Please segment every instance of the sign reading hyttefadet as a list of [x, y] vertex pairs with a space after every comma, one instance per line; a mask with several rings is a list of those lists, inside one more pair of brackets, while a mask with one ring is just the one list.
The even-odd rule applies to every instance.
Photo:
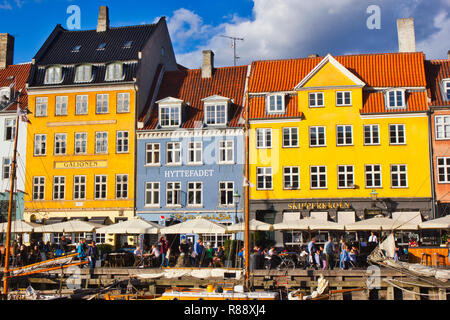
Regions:
[[183, 178], [202, 177], [211, 177], [215, 174], [213, 169], [202, 169], [194, 170], [196, 169], [192, 170], [168, 170], [164, 172], [165, 178]]

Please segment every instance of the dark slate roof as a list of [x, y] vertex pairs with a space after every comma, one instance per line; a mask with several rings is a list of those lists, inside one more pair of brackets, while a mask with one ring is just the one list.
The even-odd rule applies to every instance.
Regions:
[[[66, 30], [58, 24], [48, 40], [51, 40], [47, 48], [45, 44], [34, 57], [37, 65], [44, 66], [60, 64], [99, 63], [105, 63], [113, 61], [124, 61], [137, 60], [139, 53], [150, 37], [155, 28], [156, 24], [144, 25], [120, 27], [110, 27], [106, 32], [97, 32], [96, 30], [78, 31], [74, 31]], [[97, 50], [98, 46], [103, 43], [107, 43], [104, 50]], [[124, 45], [128, 41], [133, 41], [131, 48], [125, 48]], [[81, 46], [78, 52], [72, 52], [76, 46]]]
[[[119, 82], [128, 81], [132, 81], [136, 74], [138, 67], [139, 53], [148, 41], [160, 23], [165, 23], [165, 19], [163, 16], [157, 23], [153, 24], [119, 27], [109, 27], [109, 29], [103, 32], [98, 32], [94, 30], [79, 31], [65, 30], [61, 25], [57, 25], [35, 56], [28, 83], [30, 87], [37, 86], [54, 86], [56, 85], [44, 85], [45, 67], [52, 65], [63, 65], [63, 82], [56, 86], [63, 85], [78, 84], [73, 82], [75, 74], [75, 66], [84, 63], [93, 64], [94, 80], [88, 83], [109, 83], [104, 80], [105, 70], [105, 64], [117, 61], [134, 63], [127, 63], [124, 69], [125, 77]], [[96, 50], [102, 42], [107, 44], [103, 50]], [[131, 46], [127, 48], [123, 45], [132, 40]], [[74, 52], [74, 47], [80, 46], [78, 52]]]

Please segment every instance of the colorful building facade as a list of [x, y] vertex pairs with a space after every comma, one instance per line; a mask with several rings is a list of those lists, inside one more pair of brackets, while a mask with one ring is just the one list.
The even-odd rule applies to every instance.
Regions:
[[[203, 69], [171, 71], [164, 74], [154, 105], [149, 108], [147, 120], [137, 132], [137, 214], [147, 220], [165, 225], [169, 220], [178, 222], [196, 218], [200, 216], [216, 223], [233, 224], [243, 220], [242, 210], [244, 202], [243, 192], [244, 150], [243, 129], [241, 115], [244, 102], [244, 92], [248, 66], [235, 67], [213, 68], [213, 52], [205, 51]], [[206, 241], [220, 246], [228, 236], [212, 235], [204, 235]], [[143, 114], [142, 121], [146, 118]]]
[[430, 126], [432, 142], [432, 154], [431, 158], [433, 170], [433, 178], [435, 189], [436, 218], [450, 214], [450, 157], [449, 152], [450, 142], [450, 59], [443, 59], [441, 60], [431, 60], [425, 62], [425, 70], [427, 74], [427, 86], [429, 91], [430, 105]]
[[109, 27], [108, 8], [101, 6], [97, 30], [69, 31], [57, 26], [34, 58], [28, 83], [29, 107], [32, 112], [27, 144], [27, 171], [33, 180], [26, 186], [25, 221], [41, 221], [45, 223], [76, 218], [106, 224], [128, 219], [135, 215], [135, 132], [138, 114], [144, 109], [155, 75], [165, 69], [171, 70], [177, 67], [164, 17], [154, 24], [124, 27]]
[[347, 223], [381, 214], [395, 217], [404, 216], [428, 219], [432, 217], [432, 186], [430, 177], [428, 125], [424, 57], [422, 53], [398, 53], [331, 57], [315, 57], [300, 59], [253, 62], [249, 81], [250, 137], [250, 212], [252, 217], [272, 223], [290, 219], [311, 216], [321, 219]]

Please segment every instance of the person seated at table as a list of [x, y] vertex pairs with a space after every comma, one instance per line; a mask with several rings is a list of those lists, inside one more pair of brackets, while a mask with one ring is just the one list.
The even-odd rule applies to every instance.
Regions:
[[155, 266], [159, 264], [160, 258], [160, 252], [156, 245], [154, 244], [153, 243], [151, 251], [149, 255], [150, 258], [153, 266]]
[[143, 251], [142, 251], [140, 246], [137, 246], [133, 253], [135, 259], [134, 266], [141, 265], [143, 257]]
[[143, 255], [143, 251], [142, 251], [140, 246], [137, 246], [133, 253], [134, 253], [135, 256], [141, 256]]

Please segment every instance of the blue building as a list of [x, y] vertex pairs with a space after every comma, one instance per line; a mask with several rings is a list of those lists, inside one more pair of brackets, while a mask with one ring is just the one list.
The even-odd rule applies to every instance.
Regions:
[[[247, 66], [217, 68], [213, 68], [213, 52], [205, 51], [203, 57], [204, 61], [201, 69], [170, 71], [161, 76], [159, 90], [150, 100], [154, 102], [142, 116], [138, 125], [137, 138], [137, 149], [136, 214], [147, 220], [163, 224], [170, 220], [183, 221], [201, 216], [215, 222], [228, 225], [243, 221], [243, 203], [244, 143], [242, 114], [247, 70]], [[204, 239], [214, 245], [221, 245], [229, 235], [203, 235]], [[185, 235], [194, 239], [194, 235]]]

